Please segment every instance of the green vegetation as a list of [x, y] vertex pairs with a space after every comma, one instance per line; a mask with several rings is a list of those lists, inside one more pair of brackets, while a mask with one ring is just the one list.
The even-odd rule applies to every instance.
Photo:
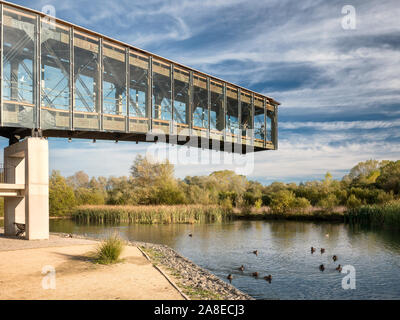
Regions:
[[363, 206], [349, 210], [346, 220], [351, 223], [355, 223], [364, 224], [372, 226], [376, 226], [380, 227], [385, 225], [400, 229], [400, 201], [395, 201], [382, 205], [371, 205]]
[[111, 264], [116, 263], [121, 261], [120, 256], [124, 248], [124, 241], [117, 236], [119, 235], [114, 234], [109, 237], [105, 240], [101, 242], [98, 246], [95, 257], [95, 262], [102, 264]]
[[148, 224], [191, 223], [198, 223], [219, 222], [227, 220], [231, 217], [231, 212], [220, 206], [188, 205], [180, 205], [168, 206], [164, 205], [134, 206], [114, 206], [110, 205], [96, 206], [87, 205], [78, 207], [74, 210], [72, 217], [78, 221], [99, 223], [110, 222], [114, 223], [123, 222]]
[[275, 182], [266, 186], [228, 170], [214, 172], [207, 176], [195, 176], [178, 179], [174, 178], [174, 166], [167, 161], [155, 162], [139, 155], [132, 164], [129, 177], [94, 177], [90, 179], [88, 175], [81, 171], [70, 177], [64, 178], [57, 172], [53, 172], [50, 179], [50, 213], [54, 216], [61, 216], [68, 213], [83, 221], [110, 222], [126, 221], [138, 223], [188, 223], [221, 221], [234, 215], [247, 218], [266, 218], [343, 220], [347, 211], [355, 212], [359, 209], [371, 206], [385, 206], [400, 197], [400, 161], [382, 161], [370, 160], [357, 164], [342, 180], [334, 180], [329, 171], [323, 180], [292, 183]]

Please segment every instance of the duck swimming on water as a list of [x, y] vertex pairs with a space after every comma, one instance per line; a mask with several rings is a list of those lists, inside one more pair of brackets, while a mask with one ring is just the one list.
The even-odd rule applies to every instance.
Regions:
[[272, 277], [271, 275], [267, 275], [269, 276], [265, 276], [264, 279], [270, 283], [271, 283]]
[[253, 253], [254, 254], [257, 256], [258, 254], [258, 250], [254, 250]]
[[335, 261], [337, 260], [337, 256], [335, 255], [334, 254], [332, 258], [334, 262]]
[[339, 264], [337, 268], [335, 269], [340, 272], [342, 271], [342, 268], [340, 264]]
[[325, 251], [325, 250], [326, 249], [322, 248], [320, 250], [322, 255]]
[[258, 272], [253, 272], [252, 275], [253, 277], [257, 278], [258, 276]]
[[311, 247], [311, 254], [313, 254], [316, 250], [314, 247]]
[[241, 267], [238, 268], [238, 270], [243, 272], [245, 268], [244, 267], [242, 264]]
[[324, 265], [322, 263], [319, 267], [320, 271], [324, 271], [325, 269]]

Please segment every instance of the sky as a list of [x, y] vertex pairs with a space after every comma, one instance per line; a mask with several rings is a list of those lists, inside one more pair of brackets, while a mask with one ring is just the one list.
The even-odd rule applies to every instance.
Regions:
[[[340, 179], [358, 162], [370, 159], [400, 160], [400, 2], [396, 0], [349, 0], [345, 1], [327, 0], [236, 0], [135, 1], [131, 0], [39, 0], [25, 1], [11, 1], [41, 11], [45, 5], [54, 5], [57, 17], [237, 84], [272, 97], [282, 104], [279, 109], [279, 150], [254, 153], [254, 168], [247, 173], [248, 178], [267, 184], [274, 181], [297, 182], [320, 179], [329, 171], [335, 179]], [[128, 175], [130, 165], [137, 154], [145, 154], [151, 145], [145, 144], [80, 141], [75, 140], [70, 143], [61, 139], [50, 139], [50, 169], [60, 170], [63, 175], [70, 175], [82, 169], [91, 176], [113, 176]], [[233, 169], [230, 164], [179, 163], [175, 169], [177, 177], [182, 178], [188, 175], [204, 175], [216, 170]], [[350, 11], [341, 11], [345, 5], [351, 5], [355, 11], [355, 21]], [[182, 146], [179, 151], [185, 153], [187, 148]], [[2, 145], [6, 147], [7, 141], [1, 140]]]

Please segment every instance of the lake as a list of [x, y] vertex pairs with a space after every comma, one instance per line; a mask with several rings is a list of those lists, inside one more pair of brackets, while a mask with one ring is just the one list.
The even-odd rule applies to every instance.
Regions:
[[[257, 299], [400, 299], [400, 232], [393, 230], [375, 230], [339, 223], [283, 221], [237, 221], [214, 224], [204, 224], [140, 225], [136, 224], [106, 225], [93, 225], [79, 224], [70, 220], [51, 220], [50, 226], [51, 232], [62, 232], [80, 234], [102, 238], [117, 230], [124, 239], [164, 244], [168, 245], [197, 264], [213, 273], [225, 281], [230, 272], [233, 276], [233, 285]], [[338, 264], [354, 266], [356, 289], [342, 289], [342, 280], [346, 275], [335, 270]], [[262, 277], [269, 274], [273, 276], [272, 282], [268, 283]], [[319, 249], [313, 255], [310, 251], [311, 245]], [[260, 276], [257, 280], [250, 274], [257, 271]], [[325, 264], [325, 269], [322, 273], [319, 269], [319, 264]], [[237, 270], [242, 264], [246, 267], [244, 272]], [[335, 263], [331, 258], [334, 254], [339, 258]], [[324, 255], [319, 252], [321, 247], [326, 249]], [[251, 252], [258, 249], [258, 257]], [[188, 237], [189, 233], [193, 233], [193, 237]]]

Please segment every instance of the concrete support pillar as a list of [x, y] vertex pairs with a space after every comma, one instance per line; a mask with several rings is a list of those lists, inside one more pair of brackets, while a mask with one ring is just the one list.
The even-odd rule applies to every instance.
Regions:
[[49, 214], [48, 157], [48, 141], [42, 138], [28, 138], [4, 149], [4, 160], [6, 171], [6, 184], [24, 185], [25, 188], [20, 197], [5, 197], [5, 235], [15, 235], [16, 230], [13, 222], [25, 224], [25, 231], [26, 239], [30, 240], [49, 239]]

